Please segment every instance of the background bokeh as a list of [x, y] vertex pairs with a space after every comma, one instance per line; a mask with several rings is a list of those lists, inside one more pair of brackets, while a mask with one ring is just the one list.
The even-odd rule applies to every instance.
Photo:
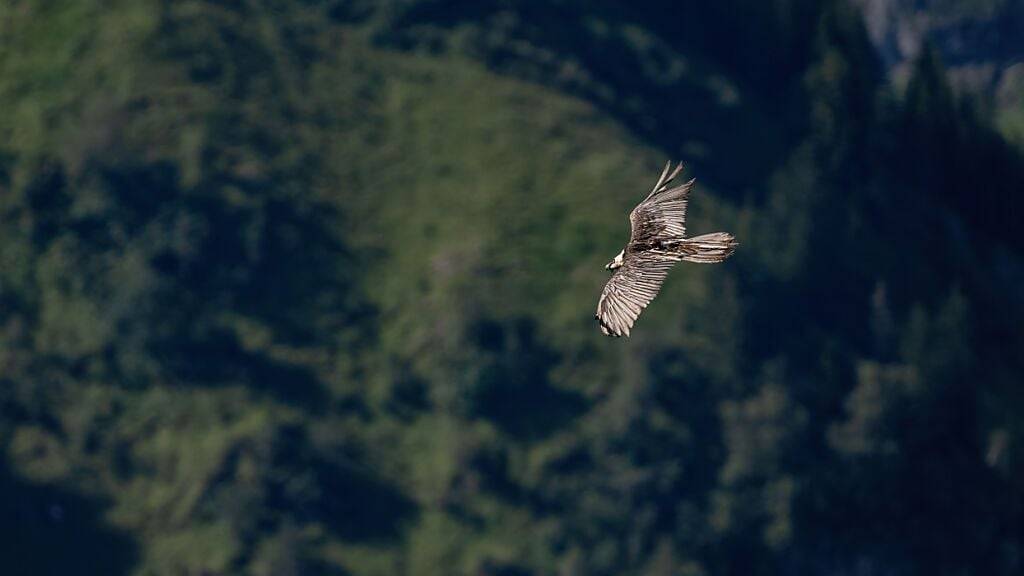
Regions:
[[[1024, 4], [1017, 0], [731, 0], [682, 2], [587, 0], [0, 0], [0, 574], [86, 575], [800, 576], [1013, 575], [1024, 573]], [[628, 340], [602, 337], [592, 317], [609, 261], [628, 238], [627, 215], [669, 159], [683, 159], [698, 183], [690, 210], [690, 232], [732, 231], [742, 246], [724, 265], [677, 267]]]

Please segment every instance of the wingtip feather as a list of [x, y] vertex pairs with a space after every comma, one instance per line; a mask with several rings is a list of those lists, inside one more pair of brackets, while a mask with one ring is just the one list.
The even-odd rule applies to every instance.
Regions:
[[675, 169], [671, 169], [672, 161], [669, 160], [664, 169], [655, 186], [647, 197], [649, 198], [662, 191], [666, 190], [668, 186], [679, 174], [683, 172], [685, 165], [681, 160], [676, 166]]

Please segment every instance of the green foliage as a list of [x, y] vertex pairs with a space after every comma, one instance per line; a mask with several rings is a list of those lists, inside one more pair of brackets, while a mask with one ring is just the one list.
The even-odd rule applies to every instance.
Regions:
[[[903, 95], [885, 87], [858, 13], [844, 2], [742, 1], [688, 5], [642, 2], [627, 11], [613, 2], [282, 2], [16, 0], [0, 8], [0, 298], [0, 512], [6, 573], [466, 575], [577, 574], [1012, 574], [1021, 571], [1021, 407], [1021, 241], [1014, 234], [1024, 162], [969, 101], [953, 94], [935, 53], [925, 51]], [[690, 232], [733, 230], [743, 247], [722, 267], [679, 266], [626, 342], [605, 339], [591, 321], [606, 262], [627, 237], [626, 215], [666, 156], [683, 154], [699, 181], [690, 210]]]

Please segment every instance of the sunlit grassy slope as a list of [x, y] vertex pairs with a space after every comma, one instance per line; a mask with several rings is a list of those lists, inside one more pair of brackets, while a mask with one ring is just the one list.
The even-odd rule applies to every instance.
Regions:
[[[354, 57], [380, 62], [382, 79], [356, 115], [368, 115], [373, 123], [353, 127], [353, 134], [330, 135], [332, 163], [343, 168], [338, 190], [353, 209], [355, 235], [382, 253], [365, 273], [388, 321], [387, 333], [413, 346], [443, 343], [452, 308], [505, 318], [523, 315], [536, 319], [544, 328], [566, 335], [594, 333], [592, 310], [607, 274], [602, 267], [628, 239], [628, 211], [648, 192], [667, 154], [650, 148], [585, 102], [527, 82], [499, 77], [462, 58], [415, 57], [368, 50]], [[735, 211], [724, 210], [712, 191], [702, 186], [695, 195], [692, 230], [736, 228]], [[702, 271], [682, 269], [671, 279], [667, 296], [686, 292], [700, 300]], [[679, 301], [666, 301], [665, 311], [678, 307]], [[654, 314], [652, 323], [671, 314]]]

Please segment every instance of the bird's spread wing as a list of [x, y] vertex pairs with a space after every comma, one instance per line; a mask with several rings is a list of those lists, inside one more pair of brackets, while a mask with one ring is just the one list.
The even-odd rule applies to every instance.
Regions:
[[648, 245], [656, 241], [682, 240], [685, 235], [685, 221], [688, 196], [693, 186], [694, 179], [675, 187], [670, 186], [673, 181], [683, 170], [682, 162], [670, 173], [671, 162], [669, 162], [651, 193], [630, 213], [631, 234], [630, 243]]
[[596, 317], [604, 334], [618, 336], [629, 335], [631, 328], [643, 309], [654, 299], [674, 262], [654, 254], [641, 252], [628, 255], [624, 261], [622, 267], [618, 268], [607, 283], [599, 300]]

